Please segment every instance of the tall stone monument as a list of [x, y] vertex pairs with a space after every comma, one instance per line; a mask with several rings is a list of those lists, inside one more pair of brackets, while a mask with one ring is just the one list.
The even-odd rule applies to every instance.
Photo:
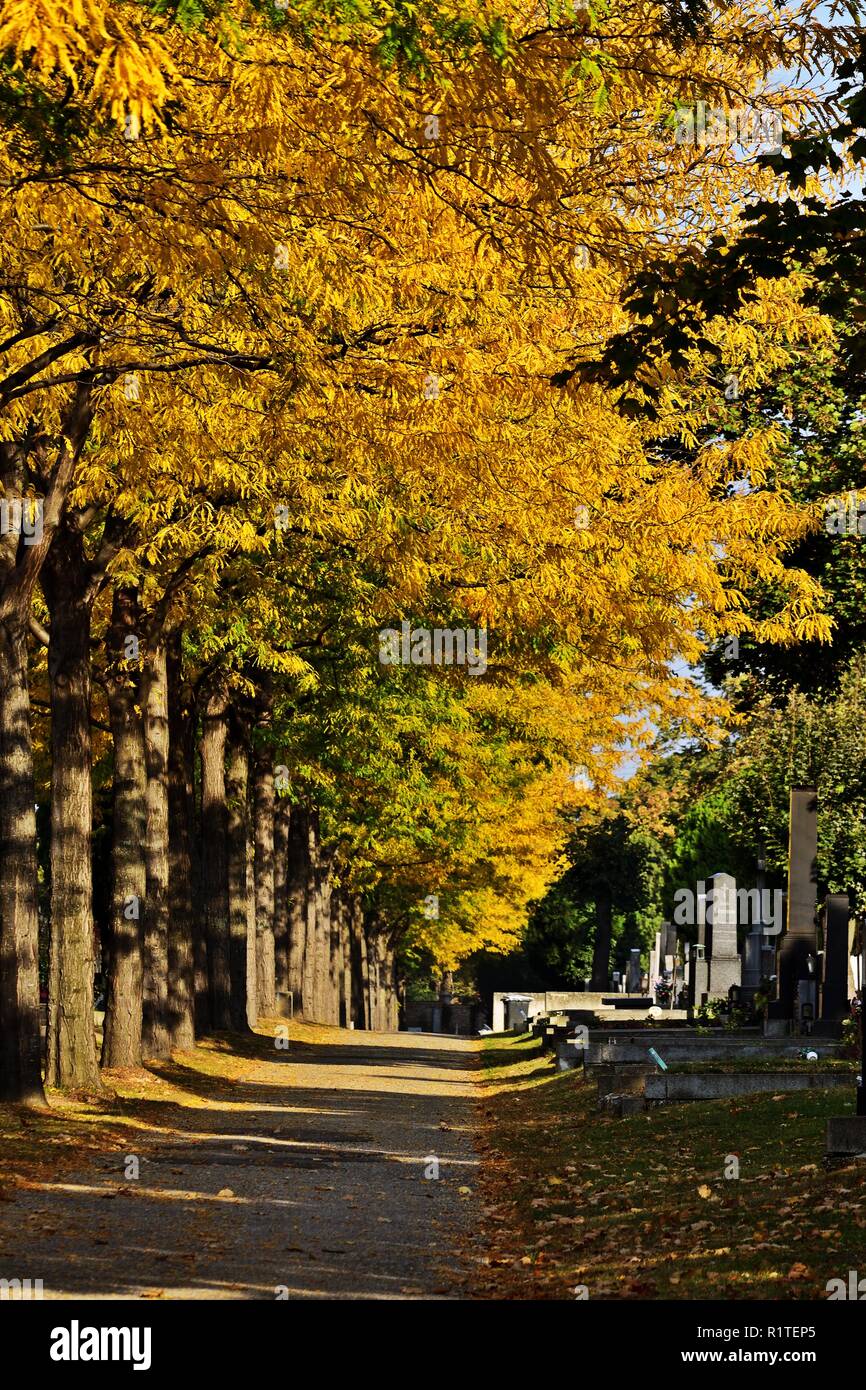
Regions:
[[790, 795], [789, 862], [787, 904], [787, 928], [778, 951], [778, 1002], [773, 1014], [790, 1020], [796, 1016], [798, 993], [805, 997], [806, 991], [799, 991], [801, 981], [806, 987], [812, 977], [808, 958], [817, 956], [817, 937], [815, 915], [818, 888], [816, 863], [817, 851], [817, 795], [815, 786], [792, 787]]
[[850, 922], [850, 910], [848, 894], [829, 894], [826, 898], [821, 916], [823, 941], [823, 982], [820, 1015], [822, 1022], [836, 1024], [840, 1023], [849, 1016], [851, 991], [850, 982], [850, 959], [853, 937], [853, 928]]

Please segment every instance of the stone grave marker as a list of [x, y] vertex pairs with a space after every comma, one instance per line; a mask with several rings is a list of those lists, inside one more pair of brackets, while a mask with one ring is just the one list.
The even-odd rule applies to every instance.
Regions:
[[825, 900], [822, 916], [824, 946], [823, 959], [823, 983], [821, 1005], [821, 1019], [827, 1022], [839, 1023], [849, 1016], [849, 980], [852, 931], [850, 924], [850, 908], [847, 894], [829, 894]]
[[814, 786], [793, 787], [790, 794], [789, 861], [787, 907], [787, 928], [778, 951], [778, 1001], [772, 1012], [774, 1016], [790, 1019], [794, 1018], [799, 981], [809, 981], [808, 958], [817, 954], [815, 911], [817, 895], [817, 794]]

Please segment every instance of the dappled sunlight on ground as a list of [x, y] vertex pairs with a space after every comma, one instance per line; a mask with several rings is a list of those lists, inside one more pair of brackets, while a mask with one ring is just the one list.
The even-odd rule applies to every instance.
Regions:
[[115, 1095], [97, 1100], [51, 1097], [51, 1109], [37, 1115], [7, 1109], [0, 1119], [0, 1276], [42, 1278], [46, 1297], [269, 1297], [288, 1288], [290, 1297], [455, 1297], [466, 1291], [468, 1267], [460, 1255], [472, 1243], [476, 1222], [472, 1100], [479, 1080], [477, 1042], [406, 1034], [370, 1034], [276, 1020], [241, 1038], [217, 1037], [144, 1070], [115, 1071], [106, 1078]]

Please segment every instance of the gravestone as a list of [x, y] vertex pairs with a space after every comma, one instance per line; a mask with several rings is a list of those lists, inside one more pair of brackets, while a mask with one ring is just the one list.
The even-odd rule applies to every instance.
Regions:
[[705, 957], [710, 954], [712, 943], [712, 921], [707, 919], [708, 894], [704, 891], [697, 894], [696, 899], [696, 911], [697, 943], [703, 947], [703, 953]]
[[677, 944], [676, 927], [670, 923], [663, 922], [661, 932], [661, 945], [660, 954], [662, 968], [672, 972], [675, 968], [677, 955]]
[[787, 906], [787, 928], [778, 951], [778, 1003], [772, 1011], [773, 1016], [791, 1019], [795, 1016], [799, 982], [810, 980], [808, 958], [817, 954], [815, 911], [817, 895], [817, 794], [814, 786], [792, 787], [790, 795], [789, 860]]
[[737, 946], [737, 923], [738, 913], [736, 881], [730, 874], [718, 873], [712, 877], [712, 928], [708, 978], [708, 992], [710, 998], [727, 998], [731, 986], [741, 987], [742, 968]]
[[669, 974], [671, 985], [671, 1008], [684, 1007], [685, 1001], [679, 998], [680, 990], [685, 991], [685, 976], [679, 959], [676, 927], [671, 923], [663, 922], [661, 930], [660, 957], [660, 973]]
[[649, 991], [654, 999], [656, 983], [661, 975], [663, 967], [661, 950], [662, 942], [662, 932], [660, 931], [655, 934], [654, 942], [650, 950], [649, 959]]
[[718, 872], [709, 879], [710, 890], [697, 896], [697, 920], [698, 940], [689, 952], [689, 969], [687, 973], [687, 993], [690, 1008], [696, 1009], [712, 998], [727, 998], [732, 985], [740, 986], [742, 977], [741, 961], [737, 951], [737, 905], [736, 880], [730, 875]]
[[676, 956], [677, 952], [677, 929], [669, 922], [662, 922], [662, 956]]
[[706, 997], [706, 966], [705, 949], [703, 943], [697, 942], [684, 942], [685, 956], [685, 987], [687, 1006], [690, 1010], [699, 1007]]
[[763, 932], [759, 929], [748, 932], [744, 941], [742, 978], [743, 989], [751, 995], [757, 991], [762, 977], [763, 962], [762, 955], [764, 944]]
[[640, 957], [640, 949], [632, 948], [629, 953], [629, 957], [627, 966], [626, 989], [626, 994], [637, 994], [641, 992], [641, 983], [642, 973]]
[[823, 959], [823, 982], [821, 1008], [821, 1019], [830, 1022], [840, 1022], [849, 1016], [849, 979], [851, 944], [850, 910], [848, 894], [829, 894], [825, 900], [822, 916], [824, 948]]

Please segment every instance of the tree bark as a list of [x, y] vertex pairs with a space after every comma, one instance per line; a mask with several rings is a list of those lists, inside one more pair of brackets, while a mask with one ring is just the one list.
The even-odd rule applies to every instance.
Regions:
[[80, 530], [67, 521], [57, 530], [42, 571], [42, 583], [51, 618], [48, 664], [51, 712], [51, 955], [46, 1076], [48, 1085], [99, 1093], [102, 1089], [97, 1052], [93, 994], [95, 963], [92, 900], [92, 749], [90, 729], [90, 683], [91, 577]]
[[287, 859], [288, 978], [289, 989], [292, 996], [292, 1012], [297, 1015], [303, 1012], [304, 981], [306, 952], [306, 901], [308, 870], [308, 832], [306, 811], [300, 807], [294, 807], [290, 813]]
[[332, 875], [333, 857], [330, 857], [326, 879], [328, 945], [329, 949], [329, 997], [328, 1001], [329, 1019], [336, 1027], [340, 1024], [343, 987], [342, 907], [339, 889], [334, 888]]
[[142, 693], [147, 773], [147, 825], [145, 845], [146, 877], [146, 907], [144, 921], [143, 991], [143, 1055], [148, 1058], [162, 1058], [170, 1055], [171, 1045], [168, 1014], [169, 906], [169, 843], [168, 776], [169, 742], [167, 666], [164, 637], [160, 633], [151, 641], [145, 661]]
[[274, 820], [274, 940], [275, 962], [275, 988], [278, 1013], [288, 1012], [288, 997], [290, 992], [289, 975], [288, 869], [288, 850], [290, 806], [287, 798], [278, 798], [275, 803]]
[[205, 704], [202, 721], [201, 751], [201, 861], [211, 1026], [219, 1031], [231, 1029], [231, 994], [225, 757], [227, 730], [227, 702], [224, 687], [220, 684], [210, 692]]
[[357, 1028], [366, 1029], [371, 1028], [370, 1015], [370, 1001], [369, 968], [363, 911], [359, 898], [353, 897], [351, 902], [349, 923], [353, 984], [352, 992], [354, 1009], [353, 1020]]
[[[274, 845], [274, 780], [272, 751], [268, 743], [258, 742], [255, 747], [253, 762], [253, 805], [255, 848], [255, 908], [257, 987], [257, 1011], [259, 1016], [272, 1017], [276, 1011], [276, 977], [274, 903], [275, 888]], [[260, 727], [269, 714], [269, 707], [265, 707]]]
[[397, 973], [397, 956], [395, 939], [391, 936], [388, 943], [388, 1001], [387, 1026], [389, 1031], [395, 1031], [399, 1030], [400, 1000]]
[[319, 943], [317, 901], [318, 828], [316, 812], [310, 810], [305, 819], [305, 856], [304, 955], [302, 969], [302, 1012], [305, 1019], [313, 1021], [318, 1020], [321, 966]]
[[596, 930], [594, 946], [591, 984], [593, 991], [604, 992], [609, 988], [609, 968], [612, 933], [612, 905], [610, 892], [606, 889], [599, 889], [596, 898]]
[[39, 1018], [38, 941], [39, 927], [37, 885], [36, 826], [27, 660], [26, 617], [11, 614], [0, 620], [0, 1100], [40, 1106], [45, 1104], [41, 1067], [41, 1034]]
[[[251, 806], [251, 788], [248, 784], [247, 799], [246, 922], [247, 927], [246, 940], [246, 1019], [249, 1029], [255, 1029], [258, 1020], [259, 1012], [257, 992], [257, 947], [256, 924], [255, 871], [255, 847], [253, 833]], [[247, 765], [249, 775], [250, 758], [248, 752]]]
[[366, 922], [367, 960], [369, 995], [369, 1026], [371, 1030], [379, 1031], [381, 1027], [380, 1016], [380, 983], [379, 935], [375, 925]]
[[108, 979], [101, 1065], [110, 1068], [141, 1066], [142, 1056], [142, 958], [143, 914], [146, 909], [146, 870], [144, 852], [147, 822], [146, 800], [147, 780], [143, 720], [137, 702], [140, 695], [139, 658], [128, 659], [129, 639], [137, 637], [139, 626], [138, 595], [134, 590], [119, 588], [114, 592], [112, 618], [107, 637], [109, 657], [107, 676], [108, 700], [114, 754], [112, 876], [112, 915], [108, 954]]
[[249, 1026], [248, 965], [248, 757], [245, 734], [236, 719], [232, 719], [226, 767], [226, 782], [229, 918], [230, 930], [230, 1020], [233, 1031], [246, 1032]]
[[193, 864], [195, 720], [192, 695], [183, 682], [180, 632], [175, 630], [169, 639], [167, 661], [169, 729], [168, 800], [169, 831], [168, 1016], [169, 1038], [172, 1049], [187, 1050], [193, 1047], [195, 1039], [194, 903], [193, 896], [195, 877]]
[[318, 1021], [331, 1024], [338, 1020], [338, 1007], [336, 991], [336, 965], [331, 910], [333, 885], [331, 876], [332, 852], [320, 845], [316, 874], [317, 953], [320, 963], [318, 1009]]
[[337, 929], [338, 937], [337, 949], [338, 955], [338, 1022], [340, 1026], [347, 1027], [353, 1022], [352, 999], [352, 974], [350, 928], [350, 901], [344, 888], [332, 896], [332, 912]]
[[[41, 1075], [41, 1042], [39, 1018], [39, 929], [35, 797], [28, 683], [27, 640], [33, 591], [64, 511], [64, 505], [92, 419], [90, 384], [78, 383], [56, 436], [59, 442], [41, 508], [41, 535], [32, 537], [33, 544], [12, 532], [0, 538], [0, 1098], [36, 1106], [46, 1105]], [[0, 442], [0, 475], [6, 497], [22, 496], [26, 457], [25, 447], [20, 439]]]

